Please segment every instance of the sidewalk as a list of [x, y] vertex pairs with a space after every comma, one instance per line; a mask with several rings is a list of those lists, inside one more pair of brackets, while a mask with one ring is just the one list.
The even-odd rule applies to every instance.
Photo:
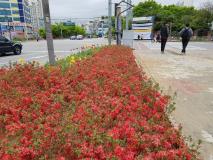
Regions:
[[165, 54], [162, 55], [160, 52], [160, 44], [152, 44], [149, 42], [135, 42], [134, 45], [135, 50], [134, 53], [139, 64], [141, 64], [148, 76], [152, 77], [156, 82], [158, 82], [166, 94], [172, 95], [176, 92], [177, 94], [176, 103], [176, 109], [173, 114], [175, 121], [183, 126], [183, 132], [184, 136], [191, 136], [196, 143], [198, 140], [202, 140], [202, 145], [200, 150], [201, 154], [201, 158], [205, 160], [213, 160], [213, 50], [197, 46], [193, 46], [193, 43], [190, 44], [189, 49], [186, 56], [179, 55], [180, 49], [179, 51], [180, 46], [176, 46], [177, 44], [167, 46], [167, 50]]

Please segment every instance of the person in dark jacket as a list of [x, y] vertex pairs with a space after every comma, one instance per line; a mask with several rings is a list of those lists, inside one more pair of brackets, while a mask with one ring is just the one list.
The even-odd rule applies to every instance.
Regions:
[[185, 54], [186, 50], [186, 48], [189, 42], [191, 37], [193, 36], [193, 32], [192, 29], [191, 29], [189, 24], [185, 24], [187, 25], [181, 30], [180, 35], [182, 39], [182, 47], [183, 45], [182, 53]]
[[161, 52], [163, 55], [165, 48], [166, 44], [168, 39], [169, 33], [167, 25], [164, 23], [161, 28], [160, 32], [161, 38]]

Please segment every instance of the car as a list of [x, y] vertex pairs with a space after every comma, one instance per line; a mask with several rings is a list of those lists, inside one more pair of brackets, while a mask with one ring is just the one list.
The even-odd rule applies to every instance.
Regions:
[[83, 35], [79, 35], [75, 38], [78, 40], [82, 40], [83, 39]]
[[70, 40], [76, 40], [76, 36], [72, 36], [71, 35]]
[[16, 55], [20, 55], [22, 52], [22, 44], [18, 42], [14, 42], [9, 40], [3, 36], [0, 35], [0, 55], [2, 55], [6, 53], [14, 53]]

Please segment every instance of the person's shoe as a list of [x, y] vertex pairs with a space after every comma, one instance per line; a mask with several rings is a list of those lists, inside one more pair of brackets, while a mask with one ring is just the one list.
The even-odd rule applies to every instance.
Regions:
[[186, 54], [185, 53], [182, 49], [181, 54], [182, 55]]

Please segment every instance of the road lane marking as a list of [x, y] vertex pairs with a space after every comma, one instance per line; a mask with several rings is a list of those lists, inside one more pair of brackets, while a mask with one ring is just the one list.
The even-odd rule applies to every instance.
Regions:
[[[22, 52], [29, 53], [48, 53], [48, 51], [24, 51]], [[72, 51], [71, 52], [72, 48], [71, 50], [63, 51], [57, 51], [57, 50], [53, 52], [58, 53], [71, 53]]]
[[38, 56], [26, 59], [26, 61], [28, 61], [34, 59], [40, 59], [45, 57], [49, 57], [46, 55], [42, 56]]
[[4, 65], [9, 63], [0, 63], [0, 65]]
[[213, 136], [209, 133], [207, 131], [203, 130], [201, 133], [204, 140], [205, 141], [209, 143], [213, 143]]

